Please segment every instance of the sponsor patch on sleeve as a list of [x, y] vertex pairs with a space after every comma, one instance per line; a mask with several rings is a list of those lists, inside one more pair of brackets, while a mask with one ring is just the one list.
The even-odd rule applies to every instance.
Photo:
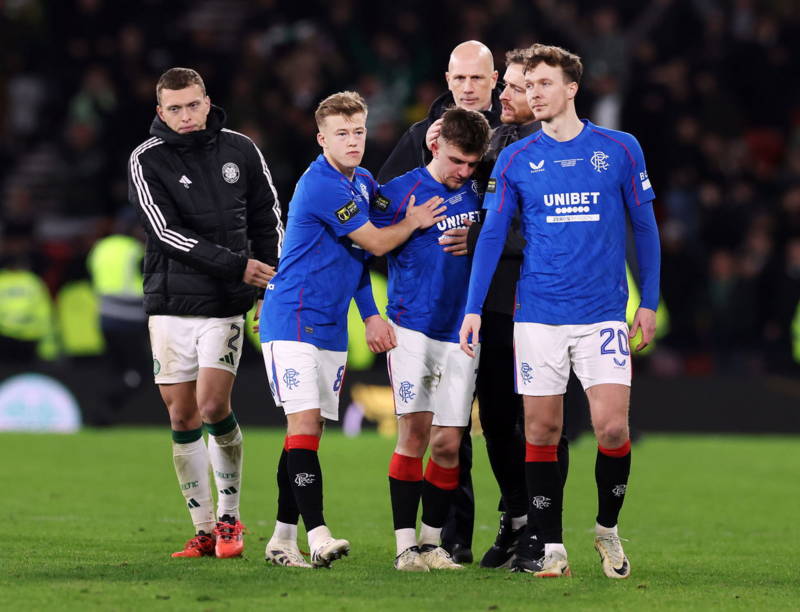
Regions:
[[496, 191], [496, 179], [494, 178], [490, 178], [487, 184], [486, 192], [489, 193], [495, 193]]
[[351, 219], [355, 215], [360, 211], [355, 201], [351, 200], [346, 204], [342, 207], [336, 211], [336, 215], [340, 223], [345, 223]]
[[642, 188], [643, 190], [647, 190], [651, 188], [651, 183], [649, 179], [649, 178], [642, 181]]
[[374, 206], [379, 210], [386, 211], [391, 203], [391, 201], [382, 195], [378, 195], [373, 202]]

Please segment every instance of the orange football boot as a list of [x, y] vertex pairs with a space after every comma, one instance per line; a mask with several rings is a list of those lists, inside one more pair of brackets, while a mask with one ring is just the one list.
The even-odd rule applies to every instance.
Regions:
[[170, 556], [174, 558], [181, 557], [192, 557], [213, 556], [215, 553], [215, 538], [204, 533], [200, 533], [188, 540], [183, 549], [174, 553]]
[[216, 538], [215, 554], [217, 558], [228, 558], [241, 556], [244, 548], [243, 536], [246, 528], [240, 521], [226, 515], [221, 519], [228, 519], [217, 522], [214, 531]]

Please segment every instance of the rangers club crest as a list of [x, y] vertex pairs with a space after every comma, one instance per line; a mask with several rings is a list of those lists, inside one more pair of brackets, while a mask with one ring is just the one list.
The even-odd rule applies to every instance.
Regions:
[[608, 169], [609, 165], [608, 161], [609, 157], [608, 155], [601, 151], [595, 151], [593, 155], [590, 159], [590, 162], [595, 170], [599, 173]]
[[227, 183], [231, 184], [235, 183], [239, 180], [240, 174], [240, 170], [236, 163], [228, 162], [223, 165], [222, 170], [222, 174], [223, 178]]

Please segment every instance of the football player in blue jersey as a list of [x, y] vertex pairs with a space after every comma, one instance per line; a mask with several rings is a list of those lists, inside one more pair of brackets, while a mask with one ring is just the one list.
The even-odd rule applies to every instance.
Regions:
[[[388, 254], [389, 284], [387, 312], [398, 344], [388, 352], [387, 361], [398, 421], [398, 441], [388, 469], [397, 551], [394, 566], [401, 571], [428, 571], [432, 569], [462, 569], [441, 546], [441, 531], [449, 512], [452, 495], [459, 482], [459, 444], [469, 419], [475, 384], [476, 364], [459, 350], [458, 329], [465, 302], [470, 265], [469, 257], [455, 257], [443, 249], [441, 243], [446, 231], [479, 220], [480, 201], [477, 186], [471, 178], [489, 143], [490, 125], [480, 112], [456, 107], [444, 112], [439, 137], [432, 143], [432, 161], [385, 184], [373, 202], [370, 216], [376, 226], [389, 227], [402, 218], [412, 196], [422, 200], [441, 195], [448, 207], [447, 217], [428, 229], [415, 232], [408, 241]], [[416, 520], [420, 499], [423, 507], [419, 541], [416, 535]], [[422, 460], [430, 443], [431, 455], [423, 475]]]
[[[525, 71], [526, 97], [536, 119], [542, 122], [541, 130], [504, 148], [495, 165], [485, 196], [486, 219], [476, 249], [460, 342], [465, 353], [474, 355], [481, 323], [480, 312], [514, 211], [520, 212], [526, 244], [515, 309], [515, 371], [517, 392], [524, 396], [527, 480], [530, 518], [535, 521], [545, 545], [544, 557], [521, 568], [543, 578], [571, 574], [562, 537], [563, 484], [555, 453], [562, 426], [563, 398], [571, 366], [586, 391], [598, 447], [595, 470], [598, 495], [595, 542], [606, 577], [628, 578], [631, 567], [618, 539], [617, 524], [627, 487], [631, 459], [628, 420], [631, 373], [630, 340], [641, 334], [636, 350], [644, 348], [654, 337], [659, 290], [660, 246], [652, 204], [654, 196], [640, 147], [633, 135], [597, 126], [577, 116], [574, 103], [582, 72], [581, 58], [560, 48], [538, 44], [531, 47]], [[626, 217], [631, 222], [636, 245], [642, 299], [629, 331], [624, 319], [628, 294], [625, 267]]]
[[[267, 560], [279, 565], [302, 567], [325, 567], [350, 551], [349, 541], [333, 538], [323, 518], [322, 475], [317, 451], [325, 419], [338, 419], [338, 399], [345, 372], [347, 340], [347, 314], [350, 301], [354, 296], [367, 329], [368, 345], [376, 353], [394, 347], [394, 332], [377, 313], [365, 264], [367, 251], [380, 256], [405, 241], [415, 230], [427, 228], [445, 219], [441, 197], [435, 196], [417, 207], [412, 198], [400, 222], [380, 230], [369, 221], [368, 212], [377, 187], [370, 173], [359, 166], [365, 147], [367, 107], [361, 95], [353, 92], [343, 92], [331, 95], [320, 103], [315, 114], [322, 152], [298, 181], [289, 208], [286, 237], [277, 273], [267, 287], [259, 325], [264, 358], [273, 398], [287, 415], [287, 434], [278, 466], [278, 512], [275, 530], [265, 552]], [[302, 515], [311, 553], [311, 565], [305, 561], [297, 545], [297, 524]]]

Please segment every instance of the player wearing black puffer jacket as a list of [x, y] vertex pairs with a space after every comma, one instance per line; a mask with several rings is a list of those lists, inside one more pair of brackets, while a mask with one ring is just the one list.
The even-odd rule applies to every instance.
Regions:
[[144, 267], [145, 311], [150, 314], [189, 315], [222, 317], [245, 313], [252, 305], [258, 290], [242, 281], [251, 248], [254, 258], [273, 267], [277, 264], [279, 244], [283, 234], [280, 217], [280, 207], [268, 168], [260, 151], [248, 137], [224, 128], [225, 112], [213, 105], [207, 117], [206, 129], [183, 134], [173, 130], [157, 115], [150, 128], [151, 138], [140, 145], [131, 155], [129, 167], [129, 197], [141, 218], [148, 236]]
[[[229, 403], [242, 349], [245, 314], [275, 273], [283, 231], [278, 200], [265, 160], [251, 139], [224, 128], [225, 113], [212, 105], [200, 75], [192, 69], [172, 68], [162, 75], [156, 87], [157, 113], [150, 130], [151, 137], [132, 152], [129, 164], [129, 197], [147, 232], [144, 272], [145, 309], [148, 314], [155, 379], [170, 416], [173, 444], [173, 460], [179, 483], [194, 525], [194, 535], [174, 557], [239, 556], [243, 549], [243, 526], [239, 518], [242, 458], [242, 435]], [[208, 469], [212, 468], [219, 497], [215, 513]], [[208, 432], [208, 447], [202, 437], [203, 424]]]

